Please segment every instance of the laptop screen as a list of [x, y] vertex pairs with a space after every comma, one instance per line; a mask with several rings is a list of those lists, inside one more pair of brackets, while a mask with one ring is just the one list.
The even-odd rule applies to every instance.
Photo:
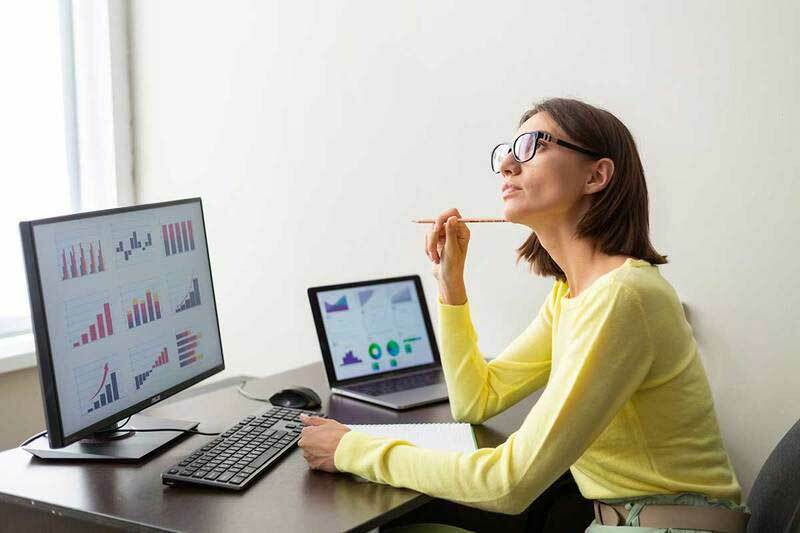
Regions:
[[317, 305], [328, 344], [336, 378], [340, 381], [434, 363], [434, 357], [422, 307], [426, 302], [420, 302], [413, 279], [320, 291], [316, 293]]

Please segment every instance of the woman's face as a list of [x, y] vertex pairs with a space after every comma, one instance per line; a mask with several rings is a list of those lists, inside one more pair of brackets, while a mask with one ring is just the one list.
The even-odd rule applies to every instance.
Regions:
[[[500, 166], [500, 175], [503, 179], [501, 191], [504, 207], [504, 217], [512, 222], [533, 226], [547, 222], [556, 223], [564, 219], [570, 220], [577, 219], [576, 214], [589, 206], [590, 195], [586, 194], [587, 179], [592, 175], [593, 161], [582, 154], [556, 144], [540, 140], [534, 157], [529, 161], [519, 164], [510, 152]], [[513, 139], [523, 133], [537, 130], [547, 132], [557, 138], [574, 143], [545, 112], [539, 112], [531, 117], [519, 127]]]

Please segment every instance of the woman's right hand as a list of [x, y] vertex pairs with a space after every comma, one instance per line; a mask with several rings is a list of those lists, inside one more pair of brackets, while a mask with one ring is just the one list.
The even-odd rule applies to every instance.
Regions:
[[445, 211], [438, 216], [426, 236], [425, 250], [432, 263], [432, 273], [439, 283], [440, 297], [444, 303], [459, 305], [466, 302], [466, 293], [464, 283], [464, 269], [470, 233], [465, 223], [457, 221], [461, 216], [458, 210], [454, 208]]

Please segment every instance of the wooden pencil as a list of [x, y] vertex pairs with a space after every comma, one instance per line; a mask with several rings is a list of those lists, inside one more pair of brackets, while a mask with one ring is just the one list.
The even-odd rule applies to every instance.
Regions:
[[[483, 223], [508, 222], [507, 220], [500, 218], [459, 218], [457, 221], [467, 223]], [[435, 223], [436, 219], [417, 219], [412, 221], [413, 223], [428, 224]]]

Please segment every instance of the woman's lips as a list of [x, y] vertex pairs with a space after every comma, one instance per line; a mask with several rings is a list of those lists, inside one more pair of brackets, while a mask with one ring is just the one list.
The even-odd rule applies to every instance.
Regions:
[[505, 199], [511, 195], [522, 190], [521, 188], [513, 187], [514, 186], [510, 186], [506, 188], [505, 187], [502, 193], [502, 198]]

